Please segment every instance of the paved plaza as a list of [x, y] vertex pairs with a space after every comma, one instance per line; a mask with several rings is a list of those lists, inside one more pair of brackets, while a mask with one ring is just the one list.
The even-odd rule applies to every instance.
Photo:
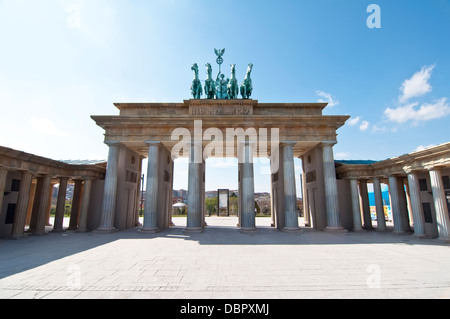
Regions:
[[420, 239], [410, 235], [401, 235], [372, 231], [368, 232], [328, 233], [303, 228], [299, 234], [285, 233], [269, 227], [270, 218], [257, 218], [258, 233], [254, 234], [241, 233], [236, 229], [237, 218], [208, 217], [208, 226], [202, 234], [184, 234], [186, 218], [173, 218], [176, 226], [157, 234], [141, 234], [135, 229], [109, 234], [67, 232], [42, 236], [30, 236], [21, 240], [0, 240], [0, 298], [192, 298], [209, 299], [262, 298], [266, 299], [291, 298], [450, 298], [450, 245], [430, 239]]

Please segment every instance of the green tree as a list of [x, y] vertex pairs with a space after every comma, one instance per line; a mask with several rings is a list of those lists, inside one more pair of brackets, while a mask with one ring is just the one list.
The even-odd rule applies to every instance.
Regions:
[[216, 213], [217, 209], [217, 204], [218, 198], [216, 197], [212, 197], [210, 198], [206, 198], [205, 200], [205, 204], [206, 210], [208, 214], [212, 214]]

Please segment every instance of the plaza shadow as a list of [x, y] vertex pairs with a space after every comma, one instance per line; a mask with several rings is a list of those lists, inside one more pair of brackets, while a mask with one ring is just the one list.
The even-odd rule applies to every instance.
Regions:
[[241, 233], [237, 227], [207, 226], [202, 233], [186, 233], [183, 227], [179, 226], [167, 229], [155, 234], [144, 234], [139, 232], [140, 227], [108, 234], [100, 234], [93, 232], [84, 233], [68, 232], [61, 234], [50, 234], [42, 236], [28, 236], [20, 240], [0, 240], [0, 279], [38, 267], [60, 259], [121, 240], [136, 240], [140, 246], [141, 242], [148, 241], [147, 246], [153, 241], [161, 238], [175, 240], [195, 241], [200, 245], [307, 245], [362, 245], [385, 244], [445, 246], [450, 248], [449, 244], [442, 243], [433, 239], [420, 239], [410, 234], [401, 235], [390, 232], [379, 232], [373, 231], [336, 233], [319, 231], [315, 231], [309, 228], [303, 228], [297, 233], [285, 233], [270, 227], [259, 227], [257, 233]]

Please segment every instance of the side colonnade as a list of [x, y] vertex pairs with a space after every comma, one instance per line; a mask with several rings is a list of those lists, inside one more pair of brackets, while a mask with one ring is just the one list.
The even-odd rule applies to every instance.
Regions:
[[[53, 160], [3, 147], [0, 147], [0, 237], [7, 237], [18, 239], [29, 234], [34, 235], [46, 235], [46, 226], [53, 226], [52, 232], [61, 232], [65, 231], [63, 224], [68, 197], [66, 192], [69, 182], [74, 184], [70, 217], [70, 224], [67, 230], [88, 231], [88, 216], [91, 210], [95, 210], [95, 204], [91, 199], [93, 184], [96, 183], [95, 189], [102, 189], [105, 170], [104, 163], [91, 161], [91, 164], [72, 164]], [[55, 215], [53, 225], [49, 224], [52, 196], [55, 184], [59, 184]]]
[[[350, 228], [357, 231], [373, 229], [367, 189], [367, 183], [372, 183], [374, 194], [377, 230], [382, 231], [388, 230], [386, 223], [385, 205], [390, 204], [392, 214], [393, 230], [397, 234], [411, 233], [422, 238], [438, 238], [443, 241], [450, 241], [450, 217], [449, 213], [450, 199], [450, 142], [429, 149], [378, 162], [367, 164], [356, 163], [351, 161], [337, 161], [337, 174], [339, 179], [347, 181], [350, 185], [350, 196], [353, 224]], [[382, 198], [382, 183], [388, 189], [389, 201]]]

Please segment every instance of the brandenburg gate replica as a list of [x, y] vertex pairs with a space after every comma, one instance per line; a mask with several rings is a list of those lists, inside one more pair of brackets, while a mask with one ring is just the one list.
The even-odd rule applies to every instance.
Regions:
[[[236, 65], [231, 64], [231, 77], [226, 79], [221, 69], [225, 50], [215, 50], [219, 71], [214, 80], [211, 65], [206, 63], [206, 80], [200, 81], [198, 64], [191, 65], [194, 76], [191, 88], [192, 98], [178, 103], [115, 103], [120, 113], [116, 116], [92, 116], [93, 120], [105, 130], [105, 143], [110, 147], [107, 162], [71, 161], [67, 162], [57, 161], [0, 146], [0, 237], [20, 238], [29, 234], [44, 235], [48, 226], [53, 226], [53, 232], [66, 231], [63, 227], [67, 184], [74, 184], [69, 231], [93, 231], [105, 233], [134, 228], [144, 234], [162, 231], [170, 227], [171, 223], [174, 160], [181, 157], [188, 158], [188, 203], [186, 232], [203, 232], [205, 225], [205, 160], [212, 157], [221, 158], [238, 158], [239, 211], [238, 227], [243, 232], [255, 233], [254, 157], [270, 158], [272, 226], [286, 232], [297, 232], [299, 228], [294, 162], [294, 157], [302, 160], [302, 194], [305, 225], [315, 229], [338, 232], [371, 230], [384, 231], [391, 230], [395, 233], [413, 233], [419, 237], [450, 241], [450, 142], [381, 161], [335, 161], [332, 148], [337, 142], [337, 130], [345, 124], [350, 116], [324, 116], [322, 112], [327, 103], [262, 103], [251, 98], [253, 90], [251, 75], [254, 66], [249, 63], [245, 77], [239, 86], [236, 76]], [[148, 158], [143, 226], [139, 221], [139, 204], [143, 158]], [[388, 185], [393, 227], [385, 221], [385, 206], [381, 184]], [[53, 187], [59, 183], [55, 217], [53, 225], [49, 223], [50, 210]], [[373, 184], [375, 204], [371, 213], [368, 191], [368, 182]], [[376, 219], [376, 229], [372, 225], [373, 215]]]
[[170, 227], [171, 218], [174, 159], [181, 157], [189, 157], [187, 226], [185, 232], [201, 232], [205, 225], [205, 159], [212, 157], [238, 157], [239, 227], [242, 232], [255, 232], [254, 169], [252, 160], [256, 157], [267, 157], [271, 162], [272, 226], [284, 231], [292, 232], [299, 231], [294, 163], [294, 157], [302, 158], [305, 172], [315, 172], [308, 179], [304, 192], [313, 194], [322, 204], [315, 208], [314, 226], [336, 231], [343, 230], [341, 225], [333, 147], [337, 142], [337, 129], [344, 125], [350, 116], [324, 116], [322, 112], [327, 103], [262, 103], [250, 98], [253, 90], [251, 75], [253, 65], [249, 64], [245, 78], [240, 86], [235, 76], [236, 66], [231, 64], [231, 78], [227, 80], [220, 70], [225, 50], [215, 50], [220, 73], [213, 79], [211, 64], [206, 64], [206, 79], [203, 86], [199, 78], [198, 64], [193, 64], [194, 79], [191, 87], [192, 99], [177, 103], [115, 103], [120, 112], [119, 116], [92, 116], [93, 120], [105, 130], [105, 143], [109, 146], [109, 150], [100, 222], [97, 232], [108, 232], [126, 228], [128, 216], [136, 209], [136, 201], [139, 191], [139, 178], [142, 159], [148, 157], [148, 170], [146, 176], [147, 189], [145, 198], [144, 221], [141, 233], [151, 233], [161, 231]]

